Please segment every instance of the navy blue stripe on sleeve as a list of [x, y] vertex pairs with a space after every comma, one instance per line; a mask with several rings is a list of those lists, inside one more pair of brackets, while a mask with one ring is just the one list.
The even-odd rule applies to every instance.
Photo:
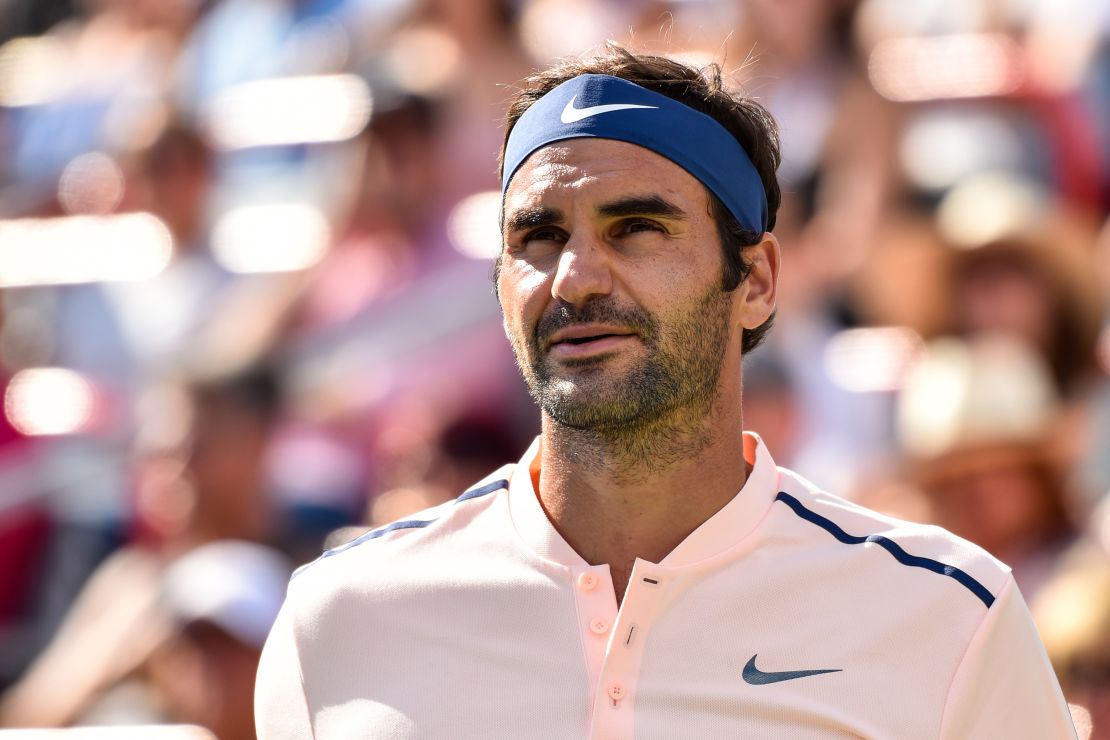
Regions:
[[456, 499], [456, 503], [465, 501], [483, 496], [498, 490], [507, 489], [509, 485], [508, 480], [500, 479], [480, 487], [465, 492]]
[[797, 516], [826, 530], [841, 542], [852, 545], [870, 543], [879, 545], [891, 554], [896, 561], [906, 566], [922, 568], [954, 579], [974, 594], [990, 609], [996, 598], [978, 581], [963, 570], [932, 559], [911, 555], [894, 541], [880, 535], [861, 536], [848, 534], [838, 525], [829, 519], [807, 508], [796, 498], [784, 492], [780, 492], [775, 498], [791, 508]]

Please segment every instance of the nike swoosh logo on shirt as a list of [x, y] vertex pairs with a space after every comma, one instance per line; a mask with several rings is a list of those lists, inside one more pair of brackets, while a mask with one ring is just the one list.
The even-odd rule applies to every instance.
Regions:
[[768, 672], [762, 671], [755, 666], [757, 655], [753, 655], [744, 667], [742, 674], [744, 681], [753, 685], [761, 685], [791, 680], [811, 676], [841, 671], [843, 669], [828, 669]]
[[575, 95], [568, 101], [561, 114], [560, 119], [562, 123], [569, 124], [600, 114], [619, 110], [632, 109], [655, 109], [659, 106], [632, 104], [609, 104], [580, 108], [573, 107], [577, 96]]

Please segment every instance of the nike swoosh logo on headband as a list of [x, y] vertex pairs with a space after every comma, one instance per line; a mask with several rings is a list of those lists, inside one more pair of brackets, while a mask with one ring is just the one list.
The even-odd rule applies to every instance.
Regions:
[[575, 95], [568, 101], [561, 114], [560, 119], [562, 123], [569, 124], [600, 114], [619, 110], [632, 109], [655, 109], [659, 106], [632, 104], [609, 104], [580, 108], [573, 107], [577, 96]]

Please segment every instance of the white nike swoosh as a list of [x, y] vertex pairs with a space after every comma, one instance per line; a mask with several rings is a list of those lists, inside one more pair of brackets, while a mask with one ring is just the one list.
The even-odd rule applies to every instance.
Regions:
[[619, 110], [632, 109], [655, 109], [659, 106], [632, 104], [611, 104], [601, 105], [584, 108], [574, 108], [576, 94], [568, 102], [562, 111], [560, 119], [562, 123], [569, 124], [600, 114]]

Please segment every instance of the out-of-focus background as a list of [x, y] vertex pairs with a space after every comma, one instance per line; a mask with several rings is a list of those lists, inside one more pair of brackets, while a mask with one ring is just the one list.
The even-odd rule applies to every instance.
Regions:
[[1110, 0], [148, 0], [0, 0], [0, 716], [0, 727], [194, 723], [227, 740], [253, 737], [250, 697], [256, 660], [292, 568], [358, 532], [452, 497], [523, 450], [539, 426], [502, 334], [489, 271], [498, 248], [496, 157], [514, 81], [560, 57], [599, 51], [605, 39], [699, 63], [720, 62], [730, 83], [768, 106], [782, 125], [784, 202], [776, 230], [785, 258], [778, 322], [769, 342], [746, 360], [745, 421], [784, 463], [831, 491], [901, 517], [942, 524], [1012, 564], [1068, 696], [1094, 737], [1110, 738], [1110, 227]]

